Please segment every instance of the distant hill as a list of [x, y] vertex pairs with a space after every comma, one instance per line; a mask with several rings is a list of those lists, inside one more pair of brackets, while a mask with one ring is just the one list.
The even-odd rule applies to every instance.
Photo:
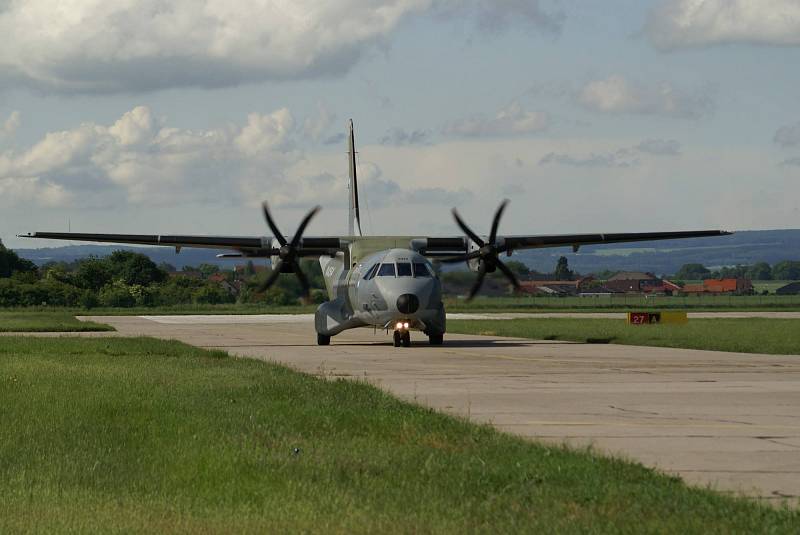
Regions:
[[[573, 253], [571, 248], [540, 249], [516, 252], [513, 258], [540, 272], [552, 272], [559, 256], [567, 256], [570, 268], [584, 274], [606, 270], [624, 270], [647, 271], [659, 274], [673, 274], [685, 263], [700, 263], [711, 268], [741, 264], [751, 264], [762, 261], [772, 264], [784, 260], [800, 260], [800, 230], [769, 230], [765, 231], [742, 231], [730, 236], [719, 237], [583, 247], [578, 253]], [[71, 261], [93, 255], [102, 257], [120, 249], [136, 251], [146, 254], [156, 263], [166, 262], [180, 269], [184, 266], [206, 263], [227, 267], [242, 263], [243, 259], [220, 260], [214, 256], [221, 251], [185, 248], [178, 254], [170, 247], [137, 247], [106, 245], [71, 245], [57, 248], [29, 249], [16, 249], [19, 256], [29, 259], [39, 265], [49, 261]], [[263, 259], [253, 261], [264, 263]]]
[[584, 274], [606, 270], [631, 270], [652, 272], [658, 274], [673, 274], [685, 263], [699, 263], [711, 268], [761, 262], [772, 264], [785, 260], [800, 260], [800, 230], [766, 230], [762, 231], [743, 231], [727, 236], [681, 240], [674, 240], [582, 247], [578, 253], [573, 253], [571, 248], [543, 249], [520, 251], [514, 254], [514, 259], [521, 261], [533, 269], [544, 272], [552, 272], [559, 256], [566, 256], [572, 269]]

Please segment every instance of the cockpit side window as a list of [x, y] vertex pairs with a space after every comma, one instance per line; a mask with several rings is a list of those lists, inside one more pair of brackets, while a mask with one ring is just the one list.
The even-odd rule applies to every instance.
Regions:
[[412, 271], [411, 264], [407, 262], [397, 262], [397, 277], [412, 277]]
[[378, 276], [388, 276], [395, 277], [395, 263], [383, 263], [380, 267], [378, 272]]
[[365, 274], [363, 278], [363, 279], [368, 280], [372, 279], [374, 276], [380, 265], [381, 264], [374, 264]]
[[425, 263], [419, 262], [414, 262], [413, 265], [414, 273], [414, 277], [418, 278], [423, 277], [431, 277], [430, 271]]

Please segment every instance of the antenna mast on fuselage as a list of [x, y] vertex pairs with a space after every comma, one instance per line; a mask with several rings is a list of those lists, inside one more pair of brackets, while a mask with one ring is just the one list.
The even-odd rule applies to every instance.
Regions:
[[363, 236], [360, 224], [360, 217], [357, 178], [356, 165], [356, 153], [354, 145], [354, 129], [352, 119], [349, 120], [349, 148], [348, 152], [349, 166], [349, 209], [348, 232], [350, 236]]

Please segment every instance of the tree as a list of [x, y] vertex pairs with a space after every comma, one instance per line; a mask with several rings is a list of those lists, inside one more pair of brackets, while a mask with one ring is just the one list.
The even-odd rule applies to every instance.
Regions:
[[119, 250], [111, 254], [108, 258], [112, 278], [116, 280], [121, 280], [130, 285], [139, 285], [146, 286], [156, 282], [162, 282], [167, 278], [167, 274], [163, 271], [146, 255], [129, 251]]
[[220, 268], [214, 264], [203, 263], [198, 266], [197, 270], [202, 274], [203, 278], [207, 278], [214, 274], [219, 272]]
[[527, 265], [519, 261], [510, 261], [504, 262], [508, 268], [519, 278], [526, 278], [530, 276], [531, 272]]
[[109, 263], [105, 260], [94, 257], [90, 257], [79, 261], [76, 270], [72, 276], [72, 280], [77, 287], [97, 291], [111, 281], [112, 275]]
[[783, 261], [775, 264], [772, 268], [772, 276], [774, 280], [800, 280], [800, 261]]
[[568, 259], [564, 256], [562, 256], [558, 259], [554, 274], [554, 278], [557, 280], [572, 280], [574, 273], [569, 270]]
[[675, 279], [686, 280], [696, 280], [708, 278], [711, 274], [710, 270], [701, 264], [697, 263], [690, 263], [688, 264], [684, 264], [675, 275]]
[[772, 280], [772, 270], [769, 264], [765, 262], [760, 262], [748, 267], [745, 276], [753, 280]]
[[36, 272], [37, 268], [35, 264], [29, 260], [20, 258], [13, 250], [6, 249], [0, 240], [0, 277], [9, 277], [16, 272]]

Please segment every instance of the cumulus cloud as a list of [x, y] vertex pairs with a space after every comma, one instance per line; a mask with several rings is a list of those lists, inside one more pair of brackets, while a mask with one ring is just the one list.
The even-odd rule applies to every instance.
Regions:
[[513, 135], [528, 134], [538, 132], [547, 128], [549, 124], [549, 116], [545, 112], [525, 110], [519, 102], [512, 102], [510, 105], [496, 113], [494, 117], [487, 117], [483, 115], [476, 115], [466, 118], [459, 119], [444, 126], [443, 131], [445, 135], [473, 137], [487, 137]]
[[316, 142], [320, 140], [336, 119], [336, 114], [329, 109], [323, 102], [317, 102], [317, 109], [315, 114], [307, 117], [304, 122], [303, 130], [306, 137]]
[[750, 0], [664, 0], [650, 12], [644, 31], [656, 47], [663, 49], [703, 46], [727, 43], [749, 43], [767, 45], [800, 45], [800, 4], [795, 0], [771, 0], [767, 2], [757, 2]]
[[433, 13], [470, 17], [499, 30], [515, 21], [528, 28], [559, 28], [558, 18], [539, 7], [539, 2], [528, 0], [346, 0], [325, 3], [317, 0], [250, 0], [235, 2], [224, 0], [76, 0], [54, 4], [51, 0], [8, 0], [0, 3], [0, 34], [4, 37], [0, 55], [0, 85], [22, 85], [50, 91], [117, 93], [180, 87], [221, 87], [250, 82], [335, 76], [347, 72], [366, 52], [387, 41], [399, 25], [410, 17]]
[[344, 142], [346, 138], [346, 133], [340, 132], [331, 135], [324, 139], [323, 144], [328, 145], [334, 145], [339, 144]]
[[680, 143], [675, 140], [653, 139], [646, 139], [634, 146], [622, 148], [610, 153], [600, 154], [594, 153], [579, 156], [550, 152], [540, 159], [539, 165], [555, 164], [560, 165], [578, 167], [613, 168], [628, 168], [641, 164], [640, 157], [644, 155], [657, 156], [668, 156], [672, 157], [680, 155]]
[[634, 149], [644, 153], [655, 155], [676, 156], [680, 154], [681, 147], [679, 142], [675, 140], [653, 139], [644, 140], [634, 147]]
[[516, 25], [526, 28], [534, 28], [556, 33], [561, 31], [565, 17], [561, 11], [543, 8], [542, 2], [535, 0], [447, 0], [437, 2], [440, 16], [448, 17], [465, 15], [475, 20], [478, 30], [490, 32], [500, 32]]
[[[382, 207], [392, 205], [456, 205], [472, 198], [472, 193], [465, 188], [451, 189], [439, 187], [421, 187], [411, 188], [403, 186], [395, 180], [385, 176], [381, 167], [375, 162], [360, 160], [357, 168], [360, 194], [364, 203], [372, 207]], [[346, 194], [347, 183], [344, 179], [340, 179], [325, 185], [326, 191], [330, 197], [336, 197], [345, 198]], [[432, 184], [442, 180], [430, 180]]]
[[294, 143], [295, 132], [294, 119], [288, 110], [280, 109], [270, 114], [250, 114], [243, 126], [232, 125], [210, 130], [194, 131], [164, 126], [147, 107], [139, 106], [127, 112], [110, 126], [87, 122], [69, 130], [49, 133], [31, 147], [8, 151], [0, 156], [0, 179], [3, 203], [30, 201], [52, 205], [103, 206], [112, 203], [168, 204], [180, 201], [226, 200], [245, 201], [261, 197], [272, 188], [286, 187], [285, 170], [302, 157]]
[[21, 123], [20, 112], [15, 110], [9, 116], [3, 123], [3, 127], [0, 130], [0, 139], [4, 137], [11, 137], [15, 134]]
[[[321, 170], [300, 147], [300, 140], [306, 136], [305, 125], [300, 126], [289, 109], [282, 108], [266, 114], [250, 113], [244, 122], [205, 130], [191, 130], [169, 126], [146, 106], [137, 106], [109, 125], [87, 122], [68, 130], [48, 133], [30, 146], [0, 152], [0, 207], [11, 207], [22, 203], [79, 208], [91, 207], [172, 205], [190, 203], [249, 205], [267, 199], [276, 207], [304, 207], [320, 202], [322, 191], [328, 197], [346, 199], [346, 163], [334, 170], [342, 175]], [[371, 204], [403, 203], [425, 204], [457, 201], [469, 195], [465, 190], [452, 191], [438, 188], [408, 191], [397, 182], [384, 176], [380, 168], [372, 162], [359, 162], [360, 185]]]
[[589, 167], [622, 168], [631, 167], [639, 163], [638, 159], [631, 159], [628, 154], [621, 152], [606, 154], [597, 154], [593, 153], [585, 156], [575, 156], [550, 152], [540, 160], [539, 165], [555, 164], [568, 166], [581, 167]]
[[675, 88], [671, 84], [663, 82], [656, 85], [648, 85], [632, 82], [619, 75], [613, 75], [603, 79], [591, 81], [579, 91], [578, 100], [584, 107], [592, 111], [611, 114], [647, 114], [686, 118], [698, 118], [712, 112], [712, 103], [708, 96], [701, 94], [695, 94]]
[[800, 122], [797, 123], [780, 127], [776, 132], [772, 140], [777, 144], [783, 147], [792, 147], [800, 145]]
[[396, 127], [391, 129], [380, 139], [380, 143], [384, 145], [402, 146], [427, 144], [430, 132], [426, 130], [419, 130], [407, 131], [402, 128]]

